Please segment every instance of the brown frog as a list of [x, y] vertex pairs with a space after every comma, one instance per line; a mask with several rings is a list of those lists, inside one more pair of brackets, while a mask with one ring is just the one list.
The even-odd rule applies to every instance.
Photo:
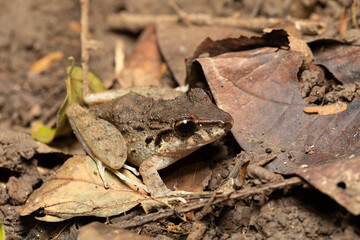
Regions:
[[[170, 195], [172, 193], [165, 185], [157, 171], [170, 165], [201, 147], [222, 137], [230, 130], [233, 124], [232, 117], [212, 103], [206, 93], [201, 89], [192, 89], [186, 96], [178, 97], [172, 100], [156, 100], [131, 92], [114, 100], [95, 106], [89, 110], [82, 108], [76, 104], [71, 104], [66, 113], [77, 137], [86, 151], [96, 162], [105, 185], [104, 172], [105, 167], [116, 173], [120, 178], [143, 188], [154, 196]], [[146, 186], [133, 182], [117, 171], [122, 167], [131, 168], [125, 164], [125, 160], [138, 168]]]

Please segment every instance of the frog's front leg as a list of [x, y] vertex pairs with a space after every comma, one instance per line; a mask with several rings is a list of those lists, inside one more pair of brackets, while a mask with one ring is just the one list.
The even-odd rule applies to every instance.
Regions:
[[79, 104], [71, 103], [67, 109], [66, 114], [74, 132], [86, 153], [96, 162], [100, 175], [104, 183], [105, 188], [109, 188], [107, 182], [104, 176], [105, 166], [111, 170], [121, 179], [127, 182], [143, 188], [146, 190], [145, 186], [134, 181], [117, 171], [122, 168], [127, 158], [127, 152], [126, 143], [123, 137], [116, 127], [104, 120], [95, 118], [90, 114], [88, 110], [83, 108]]
[[139, 167], [139, 171], [142, 177], [144, 182], [152, 196], [156, 197], [175, 194], [176, 193], [187, 193], [184, 191], [173, 191], [169, 190], [161, 178], [157, 170], [163, 169], [168, 166], [177, 161], [177, 158], [159, 156], [155, 155], [141, 163]]

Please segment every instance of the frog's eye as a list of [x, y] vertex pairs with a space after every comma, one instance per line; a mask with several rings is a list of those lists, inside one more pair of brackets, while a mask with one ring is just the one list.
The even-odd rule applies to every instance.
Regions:
[[174, 127], [176, 132], [181, 136], [184, 137], [190, 136], [196, 130], [196, 126], [195, 122], [191, 119], [185, 119], [176, 122]]

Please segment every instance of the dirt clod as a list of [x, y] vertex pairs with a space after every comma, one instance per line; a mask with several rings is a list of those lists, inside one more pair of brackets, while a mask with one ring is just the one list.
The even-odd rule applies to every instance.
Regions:
[[38, 146], [34, 140], [30, 136], [30, 135], [24, 132], [17, 132], [10, 130], [3, 126], [0, 126], [0, 168], [5, 168], [11, 171], [18, 172], [22, 170], [22, 161], [27, 160], [33, 157]]

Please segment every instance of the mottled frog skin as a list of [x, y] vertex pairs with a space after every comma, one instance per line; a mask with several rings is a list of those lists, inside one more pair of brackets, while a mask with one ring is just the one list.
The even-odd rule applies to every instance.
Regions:
[[[201, 89], [192, 89], [186, 96], [178, 97], [172, 100], [155, 100], [132, 92], [116, 99], [96, 106], [88, 111], [72, 104], [67, 113], [70, 122], [78, 138], [82, 144], [86, 152], [96, 160], [101, 174], [102, 164], [109, 169], [115, 170], [123, 167], [125, 160], [138, 167], [147, 189], [154, 196], [160, 196], [172, 193], [164, 184], [157, 171], [170, 165], [201, 147], [222, 137], [230, 130], [233, 124], [232, 117], [212, 103], [206, 93]], [[111, 155], [114, 148], [116, 152], [112, 156], [104, 158], [103, 155]], [[90, 132], [84, 135], [83, 131]], [[99, 156], [98, 152], [103, 152]]]

